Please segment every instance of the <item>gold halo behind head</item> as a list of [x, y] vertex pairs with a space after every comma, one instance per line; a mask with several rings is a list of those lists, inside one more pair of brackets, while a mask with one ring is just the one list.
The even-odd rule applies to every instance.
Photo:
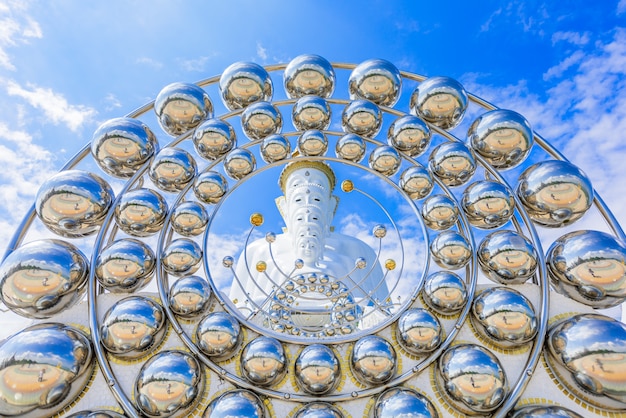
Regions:
[[280, 175], [278, 183], [284, 194], [286, 191], [286, 183], [287, 179], [294, 171], [305, 168], [309, 168], [314, 169], [320, 171], [325, 174], [329, 181], [331, 193], [334, 188], [336, 183], [336, 179], [333, 170], [326, 164], [320, 161], [302, 160], [295, 162], [291, 163], [285, 166]]

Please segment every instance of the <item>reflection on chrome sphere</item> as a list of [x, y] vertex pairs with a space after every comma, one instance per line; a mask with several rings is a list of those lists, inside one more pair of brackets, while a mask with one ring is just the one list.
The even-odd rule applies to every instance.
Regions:
[[44, 323], [29, 327], [3, 341], [0, 346], [0, 415], [5, 416], [23, 415], [33, 411], [34, 416], [51, 416], [71, 402], [85, 389], [92, 375], [93, 365], [93, 351], [89, 337], [80, 330], [66, 325], [54, 323]]
[[374, 406], [373, 418], [438, 418], [439, 416], [436, 409], [428, 398], [412, 389], [401, 387], [397, 387], [386, 390], [379, 396]]
[[537, 224], [548, 227], [559, 227], [570, 224], [582, 217], [592, 204], [594, 195], [591, 183], [585, 174], [578, 168], [567, 161], [553, 160], [548, 160], [530, 166], [520, 175], [516, 192], [530, 217]]
[[480, 244], [477, 252], [477, 256], [480, 267], [487, 277], [495, 282], [503, 284], [522, 284], [535, 274], [538, 256], [534, 247], [528, 239], [514, 231], [503, 230], [496, 231], [486, 236]]
[[241, 368], [243, 376], [253, 384], [263, 386], [269, 386], [278, 382], [285, 374], [287, 361], [282, 344], [277, 340], [273, 338], [263, 336], [259, 336], [248, 343], [241, 353]]
[[125, 418], [125, 416], [116, 412], [109, 410], [86, 410], [77, 412], [66, 417], [68, 418]]
[[514, 213], [515, 202], [512, 194], [506, 186], [498, 182], [485, 180], [473, 183], [464, 190], [461, 205], [467, 216], [468, 221], [473, 225], [483, 229], [490, 229], [497, 228], [507, 223]]
[[235, 389], [227, 392], [212, 400], [204, 412], [203, 418], [263, 418], [267, 417], [265, 408], [262, 401], [252, 392], [244, 389]]
[[468, 142], [475, 152], [482, 156], [489, 164], [498, 169], [507, 169], [517, 166], [526, 159], [533, 144], [533, 131], [528, 121], [522, 116], [514, 111], [502, 109], [496, 109], [479, 116], [470, 127], [467, 134]]
[[445, 337], [443, 328], [441, 326], [438, 319], [426, 309], [416, 308], [405, 311], [400, 317], [397, 323], [396, 334], [397, 340], [404, 349], [413, 354], [421, 355], [429, 353], [438, 347]]
[[564, 320], [555, 324], [549, 329], [546, 343], [549, 355], [546, 356], [551, 367], [555, 368], [558, 373], [554, 373], [570, 391], [599, 407], [623, 411], [626, 406], [626, 325], [614, 319], [596, 314], [580, 314]]
[[155, 100], [154, 109], [162, 129], [171, 136], [177, 136], [197, 127], [203, 120], [213, 117], [213, 106], [207, 93], [200, 87], [194, 84], [188, 83], [172, 83], [161, 90]]
[[117, 240], [101, 250], [96, 261], [96, 277], [100, 284], [109, 291], [115, 293], [131, 293], [144, 287], [150, 280], [156, 264], [155, 256], [152, 250], [143, 242], [132, 238]]
[[173, 228], [178, 234], [185, 236], [196, 236], [201, 234], [205, 229], [209, 219], [209, 216], [205, 208], [200, 203], [190, 201], [180, 203], [173, 209], [170, 220]]
[[473, 155], [472, 151], [463, 144], [459, 142], [445, 142], [436, 147], [432, 152], [429, 159], [429, 167], [432, 173], [439, 177], [444, 184], [452, 187], [461, 185], [470, 180], [476, 170], [477, 164]]
[[299, 355], [295, 362], [295, 367], [294, 371], [296, 380], [301, 389], [310, 394], [321, 395], [331, 392], [339, 383], [341, 375], [340, 363], [333, 350], [324, 345], [318, 344], [314, 344], [305, 347]]
[[249, 62], [238, 62], [232, 64], [224, 70], [220, 78], [219, 87], [221, 98], [226, 107], [230, 110], [242, 109], [255, 102], [262, 101], [268, 101], [272, 99], [273, 89], [272, 81], [266, 70], [258, 64]]
[[130, 235], [140, 237], [145, 237], [153, 234], [159, 231], [163, 226], [168, 210], [167, 204], [164, 198], [157, 192], [151, 189], [143, 188], [128, 191], [121, 196], [115, 209], [115, 219], [116, 223], [120, 229]]
[[382, 145], [374, 149], [369, 156], [369, 167], [385, 176], [392, 176], [399, 170], [401, 162], [401, 158], [396, 149], [390, 146]]
[[204, 390], [205, 383], [202, 369], [196, 358], [185, 352], [173, 350], [160, 352], [154, 356], [143, 365], [136, 379], [134, 389], [135, 401], [141, 412], [150, 417], [168, 417], [173, 415], [186, 416], [196, 404]]
[[90, 172], [79, 170], [66, 170], [56, 174], [44, 182], [37, 192], [35, 204], [36, 213], [45, 226], [53, 232], [64, 237], [77, 238], [93, 234], [98, 230], [113, 203], [114, 197], [113, 190], [105, 180]]
[[457, 222], [459, 214], [456, 202], [450, 197], [446, 195], [433, 195], [424, 201], [421, 211], [421, 213], [426, 225], [431, 229], [438, 230], [445, 230], [450, 228]]
[[365, 154], [366, 148], [365, 141], [359, 135], [348, 133], [337, 140], [335, 151], [338, 158], [341, 158], [349, 161], [358, 162], [362, 161]]
[[161, 306], [153, 300], [142, 296], [130, 296], [117, 302], [106, 312], [100, 328], [102, 345], [111, 353], [122, 358], [137, 358], [146, 354], [149, 349], [160, 343], [163, 339], [166, 328], [165, 315]]
[[412, 94], [410, 101], [410, 106], [412, 113], [442, 129], [451, 129], [458, 125], [461, 121], [467, 108], [468, 102], [468, 97], [467, 93], [461, 84], [456, 80], [446, 77], [430, 77], [419, 84]]
[[264, 138], [260, 148], [261, 156], [264, 161], [269, 164], [278, 161], [280, 161], [289, 157], [291, 153], [291, 143], [281, 135], [275, 134], [274, 135], [270, 135]]
[[349, 91], [351, 99], [364, 99], [369, 100], [381, 106], [393, 106], [398, 100], [402, 83], [400, 72], [392, 63], [382, 59], [370, 59], [356, 66], [350, 75], [349, 80]]
[[356, 100], [349, 103], [344, 109], [342, 113], [342, 125], [344, 131], [367, 137], [374, 137], [380, 130], [382, 123], [382, 113], [377, 105], [367, 100]]
[[245, 135], [251, 140], [260, 140], [272, 134], [277, 134], [281, 132], [283, 123], [280, 111], [270, 102], [261, 101], [249, 105], [243, 112], [241, 116], [241, 122]]
[[549, 276], [555, 288], [560, 292], [577, 301], [595, 308], [607, 308], [621, 304], [626, 298], [626, 244], [612, 236], [603, 232], [586, 230], [571, 232], [564, 235], [552, 244], [547, 253], [546, 259]]
[[304, 96], [297, 100], [292, 111], [292, 121], [296, 129], [304, 131], [310, 129], [326, 130], [329, 126], [331, 121], [331, 109], [329, 104], [324, 98], [316, 96]]
[[362, 338], [355, 342], [352, 350], [350, 362], [351, 368], [357, 378], [362, 382], [366, 384], [377, 385], [385, 382], [391, 379], [395, 374], [397, 366], [397, 359], [395, 350], [389, 342], [378, 336], [370, 335]]
[[236, 148], [228, 153], [225, 158], [223, 163], [226, 174], [230, 177], [236, 180], [240, 180], [249, 174], [253, 172], [256, 167], [256, 160], [252, 152], [247, 149], [241, 148]]
[[431, 131], [427, 124], [421, 119], [412, 115], [405, 115], [394, 121], [388, 130], [388, 144], [394, 147], [399, 151], [413, 157], [421, 154], [426, 150], [430, 143], [431, 139]]
[[233, 317], [225, 312], [214, 312], [207, 315], [198, 325], [195, 332], [198, 347], [207, 355], [214, 358], [214, 360], [220, 360], [230, 357], [238, 347], [243, 337], [239, 322]]
[[440, 314], [447, 315], [453, 314], [461, 310], [465, 306], [468, 296], [464, 281], [457, 274], [447, 271], [440, 271], [429, 275], [425, 282], [422, 293], [424, 300], [429, 307]]
[[305, 156], [323, 156], [327, 152], [328, 146], [328, 140], [326, 136], [322, 131], [316, 130], [307, 130], [300, 135], [297, 142], [297, 148], [300, 153]]
[[340, 411], [330, 404], [323, 402], [312, 402], [314, 403], [309, 403], [298, 411], [294, 417], [295, 418], [344, 418], [344, 415]]
[[0, 267], [0, 286], [2, 302], [12, 311], [25, 317], [39, 319], [47, 318], [71, 306], [80, 300], [85, 290], [89, 273], [89, 261], [78, 248], [71, 244], [58, 240], [53, 239], [34, 241], [23, 245], [8, 255]]
[[447, 349], [439, 359], [435, 373], [437, 388], [451, 401], [451, 405], [463, 413], [474, 415], [478, 413], [487, 413], [496, 409], [506, 398], [508, 390], [506, 375], [499, 361], [493, 354], [483, 347], [472, 344], [460, 344]]
[[208, 119], [200, 124], [195, 130], [193, 134], [193, 142], [196, 150], [201, 157], [210, 160], [215, 160], [224, 155], [236, 146], [237, 141], [235, 132], [232, 126], [227, 122], [220, 119]]
[[464, 236], [454, 231], [444, 231], [437, 236], [431, 243], [430, 248], [431, 253], [435, 262], [441, 267], [456, 270], [462, 268], [469, 262], [472, 257], [472, 249]]
[[509, 418], [583, 418], [581, 415], [561, 406], [553, 405], [528, 405], [512, 411], [506, 416]]
[[307, 54], [295, 58], [286, 66], [283, 77], [285, 90], [289, 98], [298, 98], [307, 95], [313, 95], [327, 98], [331, 96], [335, 87], [335, 73], [331, 64], [324, 58], [317, 55]]
[[180, 238], [171, 241], [163, 250], [161, 254], [161, 263], [164, 269], [170, 274], [177, 276], [183, 276], [195, 273], [198, 269], [202, 260], [202, 250], [198, 244], [190, 239], [186, 238]]
[[187, 151], [176, 148], [169, 147], [161, 150], [155, 157], [150, 165], [149, 176], [156, 186], [162, 190], [172, 192], [179, 192], [193, 179], [196, 174], [197, 167], [194, 159]]
[[136, 119], [123, 117], [111, 119], [100, 125], [93, 135], [91, 143], [91, 153], [97, 163], [103, 171], [115, 177], [124, 178], [129, 178], [152, 156], [158, 148], [158, 143], [154, 134], [147, 125]]
[[192, 318], [204, 312], [208, 307], [211, 295], [211, 288], [206, 280], [198, 276], [187, 276], [177, 279], [170, 288], [169, 299], [169, 306], [176, 315], [185, 318]]
[[208, 171], [197, 176], [193, 187], [194, 193], [198, 199], [205, 203], [214, 204], [218, 203], [226, 192], [228, 191], [228, 183], [224, 177], [220, 173], [212, 171]]
[[406, 169], [401, 175], [399, 185], [406, 194], [413, 200], [421, 199], [427, 196], [432, 191], [434, 184], [429, 172], [426, 168], [418, 164]]

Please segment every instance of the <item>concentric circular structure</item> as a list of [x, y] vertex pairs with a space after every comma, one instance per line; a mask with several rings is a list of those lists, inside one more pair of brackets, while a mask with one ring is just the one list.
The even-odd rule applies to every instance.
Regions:
[[25, 329], [0, 343], [0, 416], [144, 417], [449, 417], [622, 416], [626, 406], [626, 326], [617, 319], [626, 296], [626, 246], [624, 233], [582, 172], [532, 130], [530, 122], [512, 110], [499, 109], [466, 91], [458, 81], [444, 76], [427, 77], [399, 70], [393, 63], [377, 58], [358, 64], [332, 64], [318, 55], [301, 55], [290, 62], [265, 67], [244, 61], [232, 64], [220, 74], [197, 83], [175, 82], [158, 91], [155, 101], [130, 114], [102, 123], [91, 142], [38, 192], [36, 204], [17, 231], [0, 268], [2, 304], [25, 319]]

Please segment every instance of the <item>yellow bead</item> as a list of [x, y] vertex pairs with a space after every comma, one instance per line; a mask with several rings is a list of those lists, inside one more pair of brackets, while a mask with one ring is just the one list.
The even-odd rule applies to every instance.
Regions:
[[259, 213], [253, 213], [250, 217], [250, 222], [253, 226], [258, 227], [262, 225], [264, 221], [263, 215]]
[[256, 265], [256, 270], [259, 272], [265, 272], [266, 268], [267, 268], [267, 264], [263, 261], [259, 261]]
[[348, 193], [354, 190], [354, 185], [352, 181], [350, 180], [344, 180], [341, 185], [342, 192], [343, 191], [347, 193]]
[[392, 259], [387, 259], [385, 262], [385, 266], [387, 270], [394, 270], [396, 267], [396, 262]]

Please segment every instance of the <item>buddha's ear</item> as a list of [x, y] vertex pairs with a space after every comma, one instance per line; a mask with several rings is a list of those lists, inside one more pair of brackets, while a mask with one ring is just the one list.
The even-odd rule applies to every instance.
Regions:
[[275, 199], [275, 203], [282, 217], [285, 222], [286, 225], [287, 223], [287, 209], [286, 200], [285, 196], [280, 196]]
[[327, 214], [329, 227], [331, 225], [337, 209], [339, 201], [338, 197], [334, 195], [331, 195], [330, 200], [328, 213]]

